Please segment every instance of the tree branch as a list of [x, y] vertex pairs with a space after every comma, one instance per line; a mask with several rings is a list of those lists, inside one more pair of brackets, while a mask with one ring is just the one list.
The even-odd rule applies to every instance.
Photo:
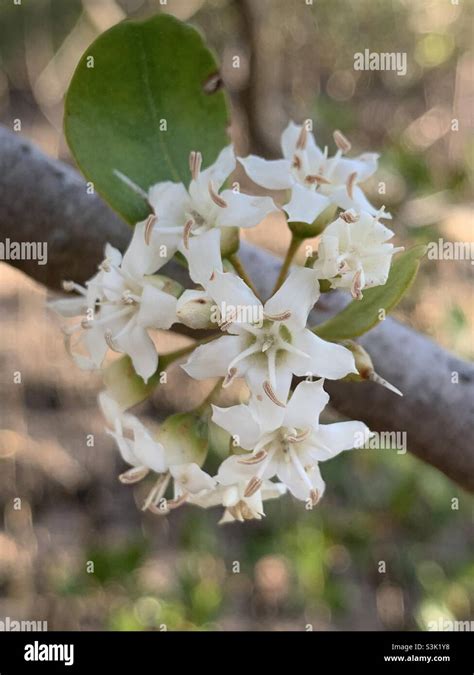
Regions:
[[[474, 492], [474, 445], [469, 431], [474, 412], [474, 366], [450, 354], [425, 337], [389, 317], [361, 340], [371, 355], [377, 372], [405, 392], [402, 399], [373, 383], [353, 384], [329, 381], [327, 385], [335, 408], [353, 419], [363, 419], [373, 430], [406, 431], [409, 451], [436, 467], [466, 489]], [[48, 265], [40, 266], [34, 261], [11, 261], [34, 279], [58, 289], [62, 278], [84, 281], [92, 275], [102, 258], [104, 244], [108, 241], [123, 251], [130, 237], [130, 229], [95, 195], [87, 194], [85, 183], [73, 169], [47, 157], [18, 135], [0, 127], [0, 236], [15, 241], [48, 241]], [[241, 256], [263, 297], [269, 297], [281, 262], [270, 254], [250, 245], [242, 245]], [[344, 303], [344, 296], [332, 292], [322, 300], [323, 306], [311, 319], [321, 321]], [[183, 269], [170, 263], [168, 273], [183, 279]]]

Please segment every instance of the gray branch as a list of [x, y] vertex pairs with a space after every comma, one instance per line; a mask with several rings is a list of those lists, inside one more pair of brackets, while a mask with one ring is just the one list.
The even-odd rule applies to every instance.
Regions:
[[[430, 340], [389, 317], [361, 340], [372, 356], [377, 372], [404, 392], [403, 399], [372, 383], [355, 383], [333, 382], [327, 383], [334, 407], [350, 418], [364, 420], [374, 431], [407, 431], [408, 449], [418, 457], [436, 467], [467, 490], [474, 491], [474, 447], [472, 441], [472, 424], [474, 409], [474, 365], [463, 361], [437, 346]], [[73, 168], [47, 157], [18, 135], [0, 127], [0, 238], [19, 242], [44, 241], [48, 242], [48, 265], [40, 266], [33, 260], [20, 260], [11, 262], [30, 276], [52, 288], [59, 288], [62, 279], [86, 280], [93, 274], [102, 258], [103, 248], [107, 240], [123, 251], [131, 235], [128, 226], [104, 204], [97, 195], [88, 194], [86, 184]], [[242, 257], [262, 295], [269, 296], [280, 262], [268, 253], [246, 244], [241, 251]], [[343, 302], [343, 297], [335, 293], [325, 297], [317, 316], [313, 313], [315, 322], [323, 319]], [[179, 275], [183, 269], [171, 266], [167, 272]]]

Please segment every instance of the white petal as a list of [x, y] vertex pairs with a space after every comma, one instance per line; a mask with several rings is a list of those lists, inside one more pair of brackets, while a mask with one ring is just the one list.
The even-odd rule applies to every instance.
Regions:
[[313, 268], [319, 280], [320, 279], [330, 279], [336, 276], [339, 273], [338, 260], [340, 253], [338, 237], [326, 234], [326, 230], [322, 236], [318, 249], [318, 257], [314, 264]]
[[220, 229], [214, 228], [206, 232], [190, 238], [188, 250], [183, 249], [188, 261], [190, 278], [196, 283], [206, 286], [213, 272], [216, 271], [222, 272], [222, 263], [220, 247]]
[[[339, 187], [330, 193], [331, 202], [335, 204], [344, 210], [354, 208], [358, 211], [365, 211], [372, 215], [376, 215], [378, 212], [376, 208], [369, 202], [362, 190], [358, 185], [354, 185], [352, 192], [353, 198], [351, 199], [348, 194], [346, 187]], [[388, 213], [385, 217], [389, 218], [391, 217]]]
[[141, 279], [143, 275], [151, 274], [155, 272], [159, 269], [171, 258], [175, 251], [173, 249], [165, 251], [166, 255], [163, 255], [163, 248], [146, 243], [145, 238], [145, 231], [146, 221], [142, 221], [135, 226], [133, 236], [129, 246], [124, 256], [121, 268], [123, 271], [135, 279]]
[[135, 371], [146, 382], [155, 372], [158, 366], [158, 355], [152, 340], [142, 326], [134, 325], [123, 333], [118, 337], [114, 339], [119, 349], [130, 356]]
[[345, 157], [338, 160], [336, 165], [331, 174], [331, 179], [336, 183], [344, 183], [344, 185], [352, 173], [357, 173], [357, 181], [358, 183], [362, 182], [374, 174], [377, 169], [379, 155], [376, 153], [366, 153], [356, 158], [351, 159]]
[[311, 310], [318, 299], [320, 294], [317, 276], [312, 269], [297, 266], [292, 269], [287, 279], [276, 293], [265, 303], [264, 308], [265, 313], [269, 315], [279, 315], [286, 311], [291, 310], [291, 318], [283, 322], [288, 324], [289, 328], [293, 327], [301, 329], [306, 326], [307, 318]]
[[[318, 461], [323, 461], [333, 458], [341, 452], [356, 447], [362, 447], [370, 436], [370, 431], [364, 423], [356, 421], [346, 421], [348, 422], [337, 423], [326, 425], [320, 425], [314, 437], [315, 445], [310, 451], [312, 457]], [[319, 443], [322, 445], [318, 448]]]
[[166, 181], [155, 184], [149, 189], [148, 196], [148, 200], [158, 218], [157, 225], [162, 224], [169, 226], [183, 226], [185, 222], [185, 214], [189, 207], [189, 196], [185, 186], [181, 183], [175, 183], [170, 181]]
[[137, 314], [137, 324], [145, 328], [149, 327], [154, 328], [168, 329], [177, 320], [176, 313], [177, 300], [174, 296], [159, 289], [150, 283], [146, 283], [143, 288], [140, 305]]
[[256, 184], [271, 190], [278, 190], [290, 188], [294, 181], [291, 174], [291, 160], [286, 159], [280, 160], [265, 160], [254, 155], [250, 155], [245, 158], [237, 158], [244, 168], [247, 174], [252, 180]]
[[298, 349], [309, 355], [309, 360], [297, 357], [291, 359], [294, 374], [301, 375], [311, 374], [329, 379], [340, 379], [348, 374], [357, 372], [352, 353], [343, 346], [323, 340], [307, 329], [306, 329], [295, 337], [293, 345]]
[[247, 450], [253, 450], [261, 435], [260, 427], [257, 420], [253, 414], [251, 408], [246, 405], [242, 404], [223, 408], [212, 405], [213, 412], [212, 419], [216, 424], [224, 429], [232, 436], [236, 439], [238, 445]]
[[113, 437], [116, 442], [119, 449], [121, 455], [124, 461], [132, 466], [140, 466], [140, 460], [136, 456], [133, 451], [133, 442], [129, 439], [125, 438], [121, 435], [112, 431], [108, 431], [108, 434]]
[[240, 311], [247, 310], [252, 316], [256, 316], [258, 312], [257, 308], [261, 307], [261, 302], [256, 298], [254, 294], [241, 278], [232, 273], [226, 273], [216, 272], [213, 279], [208, 282], [207, 287], [208, 292], [219, 307], [227, 307], [231, 306]]
[[231, 360], [235, 358], [245, 348], [241, 336], [223, 336], [208, 344], [201, 345], [193, 351], [188, 360], [182, 367], [189, 376], [195, 379], [201, 380], [214, 377], [226, 376], [228, 366]]
[[236, 165], [236, 161], [232, 145], [227, 145], [220, 153], [214, 164], [213, 164], [203, 171], [201, 171], [198, 181], [203, 190], [208, 191], [208, 184], [211, 180], [214, 190], [218, 191], [222, 186], [225, 181], [235, 169]]
[[[283, 155], [287, 160], [292, 160], [296, 150], [296, 144], [301, 131], [302, 125], [297, 125], [290, 121], [287, 127], [284, 131], [281, 138], [281, 144]], [[309, 161], [313, 164], [320, 162], [323, 158], [323, 154], [316, 144], [313, 134], [308, 131], [305, 151], [307, 152]]]
[[167, 465], [165, 459], [165, 451], [163, 445], [153, 440], [150, 434], [144, 425], [136, 419], [134, 427], [134, 441], [133, 452], [141, 464], [158, 473], [164, 473], [167, 469]]
[[[255, 465], [244, 463], [242, 461], [249, 457], [244, 454], [242, 455], [232, 455], [222, 462], [220, 466], [216, 477], [219, 483], [219, 484], [229, 486], [248, 481], [255, 475], [258, 470]], [[231, 505], [232, 498], [226, 505]]]
[[108, 346], [104, 337], [104, 332], [102, 327], [94, 327], [94, 324], [92, 328], [85, 330], [83, 339], [91, 359], [96, 368], [101, 367], [103, 361], [108, 351]]
[[175, 465], [170, 467], [170, 472], [174, 479], [185, 492], [196, 494], [205, 490], [212, 490], [216, 485], [216, 480], [212, 478], [195, 463], [190, 463], [188, 464]]
[[276, 483], [269, 481], [264, 481], [260, 490], [262, 500], [274, 499], [279, 497], [286, 493], [287, 489], [283, 483]]
[[220, 195], [227, 204], [227, 208], [219, 208], [216, 224], [219, 227], [236, 227], [249, 228], [258, 225], [266, 216], [279, 210], [276, 206], [271, 198], [249, 195], [231, 190], [224, 190]]
[[323, 390], [324, 380], [313, 382], [301, 381], [294, 391], [287, 406], [284, 422], [285, 426], [303, 429], [310, 427], [317, 428], [320, 414], [327, 404], [329, 400], [329, 395]]
[[289, 222], [296, 222], [313, 223], [316, 218], [329, 206], [330, 200], [326, 197], [312, 190], [306, 188], [296, 183], [293, 187], [290, 201], [283, 207], [287, 214]]
[[[306, 502], [310, 497], [310, 493], [311, 489], [305, 480], [302, 478], [292, 462], [282, 462], [278, 463], [277, 472], [277, 476], [288, 488], [295, 498]], [[325, 484], [322, 478], [318, 467], [314, 465], [307, 473], [308, 478], [312, 488], [317, 491], [320, 498], [325, 491]]]

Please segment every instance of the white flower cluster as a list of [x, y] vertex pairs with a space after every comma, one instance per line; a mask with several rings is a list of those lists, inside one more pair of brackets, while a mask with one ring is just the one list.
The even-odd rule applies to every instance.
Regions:
[[[358, 372], [351, 349], [319, 339], [307, 326], [308, 315], [320, 297], [320, 280], [326, 280], [331, 288], [348, 289], [355, 299], [361, 299], [363, 289], [386, 283], [393, 254], [398, 251], [388, 242], [394, 233], [379, 222], [390, 215], [371, 206], [358, 184], [377, 170], [377, 154], [365, 154], [353, 159], [346, 157], [351, 145], [339, 131], [333, 134], [337, 150], [332, 158], [318, 147], [307, 127], [290, 123], [282, 135], [283, 160], [269, 161], [253, 156], [238, 159], [253, 182], [271, 190], [288, 190], [289, 201], [282, 207], [290, 223], [315, 224], [328, 209], [340, 210], [338, 217], [323, 230], [315, 263], [308, 267], [294, 266], [269, 300], [263, 304], [226, 254], [224, 244], [240, 227], [253, 227], [278, 208], [270, 197], [253, 196], [222, 187], [237, 165], [232, 145], [223, 149], [215, 163], [203, 171], [201, 153], [190, 153], [190, 184], [164, 182], [151, 186], [147, 195], [152, 215], [137, 224], [125, 256], [108, 244], [97, 274], [83, 286], [65, 281], [64, 289], [77, 292], [77, 297], [55, 301], [52, 307], [63, 316], [80, 318], [65, 327], [67, 347], [81, 369], [101, 368], [109, 349], [129, 355], [136, 373], [146, 382], [158, 369], [159, 358], [149, 329], [168, 329], [177, 322], [192, 328], [215, 328], [210, 340], [196, 346], [183, 368], [192, 379], [222, 378], [223, 388], [243, 377], [250, 393], [248, 403], [223, 408], [212, 405], [212, 421], [231, 435], [234, 452], [222, 462], [214, 478], [202, 469], [206, 452], [192, 450], [184, 437], [154, 437], [136, 417], [124, 411], [106, 391], [99, 396], [101, 407], [124, 461], [133, 467], [120, 476], [123, 482], [134, 483], [153, 471], [158, 477], [143, 507], [161, 514], [185, 502], [205, 507], [221, 504], [226, 508], [221, 522], [262, 518], [264, 500], [282, 495], [287, 489], [311, 508], [319, 501], [325, 489], [318, 464], [348, 449], [363, 445], [371, 433], [361, 421], [319, 425], [319, 415], [330, 399], [323, 387], [325, 378], [338, 379]], [[194, 289], [183, 290], [177, 283], [157, 272], [176, 254], [186, 259]], [[292, 390], [293, 376], [305, 378]], [[165, 499], [171, 481], [173, 485], [173, 497]]]

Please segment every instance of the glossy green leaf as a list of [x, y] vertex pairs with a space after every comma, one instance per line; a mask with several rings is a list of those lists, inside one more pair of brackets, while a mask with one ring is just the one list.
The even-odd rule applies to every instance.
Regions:
[[225, 131], [228, 123], [227, 105], [223, 91], [213, 91], [218, 80], [218, 64], [196, 30], [171, 16], [161, 14], [145, 21], [126, 21], [115, 26], [100, 36], [83, 55], [74, 74], [66, 97], [65, 116], [65, 133], [73, 155], [84, 174], [106, 201], [131, 224], [144, 219], [149, 211], [144, 199], [138, 196], [114, 174], [118, 170], [145, 191], [154, 183], [167, 180], [189, 183], [188, 155], [191, 150], [202, 151], [204, 166], [213, 163], [221, 149], [230, 142]]
[[426, 252], [426, 246], [418, 245], [396, 256], [393, 261], [388, 279], [385, 285], [372, 288], [364, 291], [362, 301], [354, 300], [344, 309], [340, 313], [313, 329], [318, 336], [326, 340], [333, 341], [345, 340], [361, 336], [379, 323], [383, 309], [386, 315], [397, 305], [414, 280], [419, 267], [420, 260]]

